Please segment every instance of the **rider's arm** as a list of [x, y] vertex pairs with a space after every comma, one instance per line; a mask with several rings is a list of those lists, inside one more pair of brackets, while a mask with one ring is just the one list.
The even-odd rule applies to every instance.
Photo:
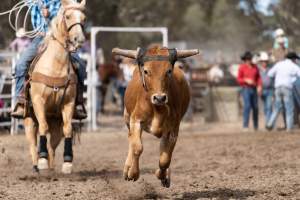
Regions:
[[55, 17], [56, 17], [58, 13], [61, 6], [61, 0], [51, 0], [49, 4], [48, 2], [47, 9], [49, 12], [49, 20], [51, 20]]

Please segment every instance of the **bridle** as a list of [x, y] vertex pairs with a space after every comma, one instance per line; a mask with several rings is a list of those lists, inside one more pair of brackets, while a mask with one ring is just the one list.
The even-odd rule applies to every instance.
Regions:
[[69, 45], [73, 43], [70, 42], [69, 36], [69, 33], [74, 27], [79, 25], [83, 31], [84, 29], [84, 24], [80, 23], [82, 22], [77, 22], [68, 26], [66, 20], [66, 14], [65, 16], [66, 11], [71, 10], [77, 10], [83, 13], [84, 13], [84, 9], [82, 7], [74, 6], [69, 6], [65, 8], [64, 9], [62, 15], [63, 17], [62, 22], [66, 28], [67, 32], [66, 38], [68, 38], [64, 41], [61, 41], [52, 34], [52, 38], [57, 41], [58, 41], [59, 44], [64, 47], [65, 50], [69, 52], [74, 52], [78, 49], [71, 50]]
[[145, 81], [145, 77], [144, 66], [145, 62], [156, 61], [167, 61], [171, 63], [173, 69], [175, 64], [175, 63], [177, 60], [177, 53], [176, 49], [168, 49], [169, 55], [170, 56], [160, 56], [162, 55], [152, 56], [146, 55], [147, 51], [148, 50], [144, 48], [140, 48], [138, 51], [137, 59], [138, 69], [139, 67], [139, 72], [142, 82], [143, 86], [146, 91], [148, 91], [148, 88]]
[[85, 10], [81, 7], [75, 6], [69, 6], [65, 8], [64, 8], [63, 12], [62, 16], [63, 14], [63, 21], [67, 29], [68, 34], [72, 29], [74, 27], [78, 25], [82, 28], [82, 30], [84, 29], [84, 25], [82, 23], [78, 22], [75, 23], [69, 26], [69, 27], [67, 26], [66, 17], [65, 13], [69, 10], [77, 10], [83, 13], [84, 13]]

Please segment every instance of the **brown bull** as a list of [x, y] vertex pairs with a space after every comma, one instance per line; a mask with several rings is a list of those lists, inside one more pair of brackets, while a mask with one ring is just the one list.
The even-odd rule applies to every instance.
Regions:
[[152, 48], [147, 50], [139, 49], [135, 51], [118, 49], [116, 48], [113, 53], [138, 60], [138, 67], [135, 71], [132, 79], [127, 88], [125, 96], [125, 103], [124, 118], [129, 130], [128, 139], [129, 137], [129, 149], [124, 168], [124, 176], [125, 180], [131, 180], [136, 181], [139, 177], [139, 158], [143, 151], [143, 147], [141, 138], [143, 130], [161, 139], [160, 148], [159, 168], [156, 172], [157, 178], [161, 180], [163, 187], [170, 187], [170, 164], [173, 150], [177, 140], [180, 123], [188, 107], [190, 96], [189, 88], [182, 71], [178, 68], [173, 66], [177, 58], [184, 58], [198, 54], [198, 50], [190, 50], [182, 51], [170, 50], [166, 48]]

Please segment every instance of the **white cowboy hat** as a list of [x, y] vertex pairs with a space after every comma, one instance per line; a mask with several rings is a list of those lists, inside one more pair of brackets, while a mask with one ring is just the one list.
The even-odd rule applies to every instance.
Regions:
[[259, 62], [260, 61], [269, 61], [269, 56], [267, 52], [260, 52]]
[[22, 28], [18, 29], [18, 31], [16, 33], [16, 37], [21, 38], [19, 37], [24, 37], [25, 35], [25, 29], [23, 28]]
[[275, 37], [280, 37], [285, 35], [285, 33], [283, 29], [280, 28], [276, 30], [275, 33]]

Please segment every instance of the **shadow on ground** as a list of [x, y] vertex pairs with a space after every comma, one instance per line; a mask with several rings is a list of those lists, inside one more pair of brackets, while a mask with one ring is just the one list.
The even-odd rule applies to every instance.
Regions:
[[206, 198], [220, 200], [224, 200], [235, 199], [244, 200], [255, 195], [255, 191], [249, 190], [233, 190], [225, 188], [226, 189], [220, 189], [209, 191], [204, 191], [186, 192], [182, 194], [184, 195], [180, 198], [176, 198], [177, 200], [186, 199], [191, 200], [195, 200], [201, 198]]

